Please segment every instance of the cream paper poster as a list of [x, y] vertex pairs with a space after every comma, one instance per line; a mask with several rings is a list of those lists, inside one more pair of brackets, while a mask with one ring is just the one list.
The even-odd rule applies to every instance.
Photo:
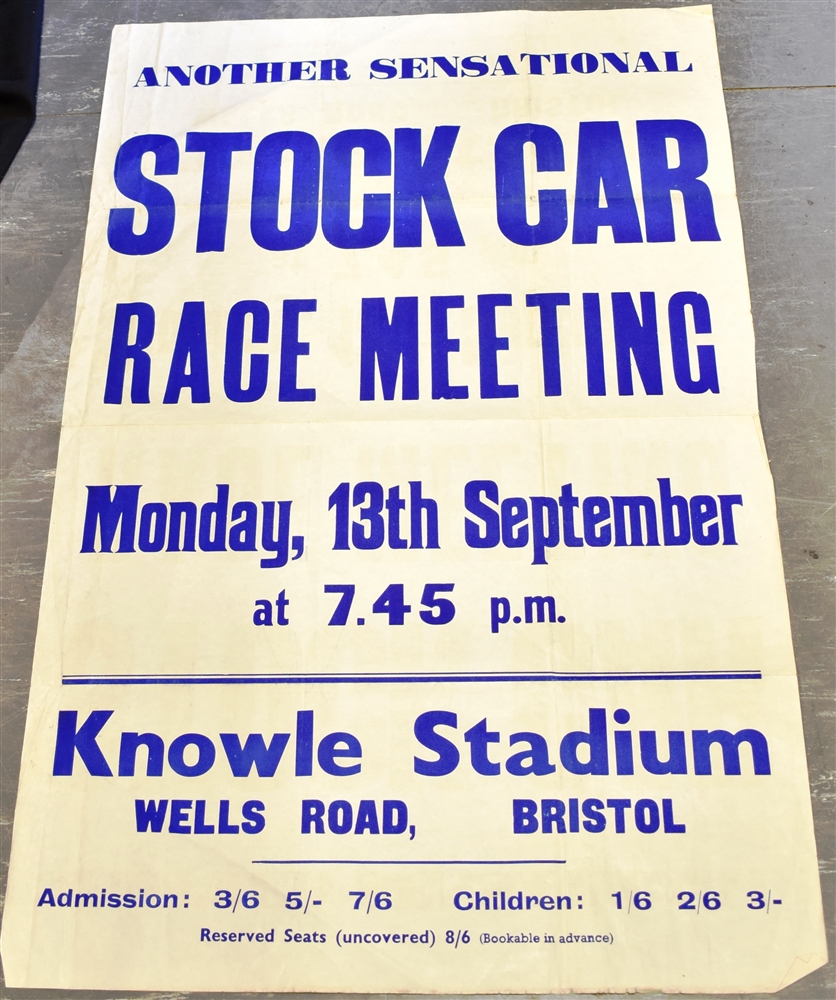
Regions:
[[487, 14], [120, 26], [113, 33], [69, 375], [2, 943], [8, 985], [72, 989], [394, 992], [775, 991], [826, 961], [803, 738], [772, 487], [757, 411], [753, 334], [731, 152], [710, 6], [665, 10]]

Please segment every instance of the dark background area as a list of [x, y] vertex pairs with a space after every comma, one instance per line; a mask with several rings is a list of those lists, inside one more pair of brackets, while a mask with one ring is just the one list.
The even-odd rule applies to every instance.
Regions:
[[43, 0], [0, 0], [0, 180], [4, 176], [35, 119], [41, 30], [43, 17]]
[[[836, 740], [834, 721], [834, 345], [834, 123], [836, 7], [833, 0], [716, 0], [714, 6], [754, 312], [761, 417], [778, 499], [778, 515], [798, 669], [826, 914], [833, 957]], [[359, 16], [514, 9], [567, 10], [686, 6], [678, 0], [191, 0], [46, 0], [37, 121], [0, 187], [0, 463], [0, 601], [3, 635], [0, 651], [0, 860], [5, 884], [65, 384], [93, 162], [111, 28], [117, 23], [299, 17]], [[801, 1000], [830, 1000], [836, 993], [832, 963], [779, 994]], [[141, 994], [46, 990], [1, 989], [8, 998], [111, 998]], [[166, 994], [146, 997], [222, 997], [218, 994]]]

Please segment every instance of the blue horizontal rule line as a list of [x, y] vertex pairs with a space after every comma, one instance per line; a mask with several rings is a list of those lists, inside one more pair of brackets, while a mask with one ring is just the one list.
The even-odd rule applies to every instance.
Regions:
[[62, 678], [62, 684], [67, 686], [90, 685], [202, 685], [237, 684], [316, 684], [461, 683], [565, 682], [740, 680], [761, 680], [761, 671], [716, 672], [712, 671], [670, 672], [640, 672], [620, 672], [571, 674], [550, 673], [398, 674], [353, 674], [331, 675], [314, 674], [292, 675], [234, 674], [192, 675], [89, 675], [70, 675]]
[[326, 859], [304, 860], [269, 860], [253, 860], [251, 864], [290, 865], [446, 865], [452, 866], [463, 865], [518, 865], [565, 864], [566, 860], [544, 859], [522, 860], [394, 860], [390, 861], [380, 860], [340, 860]]

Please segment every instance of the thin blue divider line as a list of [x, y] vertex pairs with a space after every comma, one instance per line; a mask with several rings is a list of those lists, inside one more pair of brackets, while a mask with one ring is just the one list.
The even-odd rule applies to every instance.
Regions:
[[655, 672], [559, 673], [552, 672], [514, 673], [411, 674], [407, 673], [326, 675], [322, 674], [271, 675], [267, 674], [155, 675], [70, 675], [62, 677], [62, 684], [70, 686], [87, 685], [213, 685], [236, 684], [355, 684], [426, 683], [567, 682], [611, 681], [684, 681], [707, 680], [762, 680], [762, 672], [753, 670], [728, 672], [710, 671]]
[[544, 859], [522, 860], [398, 860], [391, 861], [379, 860], [342, 860], [321, 859], [317, 860], [253, 860], [251, 864], [292, 865], [315, 865], [322, 864], [345, 865], [491, 865], [565, 864], [566, 860]]

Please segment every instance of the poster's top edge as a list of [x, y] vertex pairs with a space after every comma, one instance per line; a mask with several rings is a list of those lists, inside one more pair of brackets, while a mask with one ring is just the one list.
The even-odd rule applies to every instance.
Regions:
[[527, 7], [492, 11], [433, 11], [417, 14], [400, 14], [341, 16], [309, 18], [303, 17], [269, 18], [243, 18], [227, 20], [139, 22], [118, 23], [113, 26], [113, 33], [128, 29], [177, 28], [202, 27], [208, 25], [226, 26], [289, 24], [319, 24], [371, 22], [378, 23], [388, 21], [403, 23], [410, 20], [424, 22], [464, 16], [475, 19], [502, 19], [522, 15], [531, 15], [538, 18], [558, 16], [566, 19], [580, 17], [604, 17], [633, 12], [650, 15], [662, 12], [674, 12], [713, 19], [713, 5], [709, 3], [678, 6], [622, 7], [601, 9], [565, 10], [535, 10]]

